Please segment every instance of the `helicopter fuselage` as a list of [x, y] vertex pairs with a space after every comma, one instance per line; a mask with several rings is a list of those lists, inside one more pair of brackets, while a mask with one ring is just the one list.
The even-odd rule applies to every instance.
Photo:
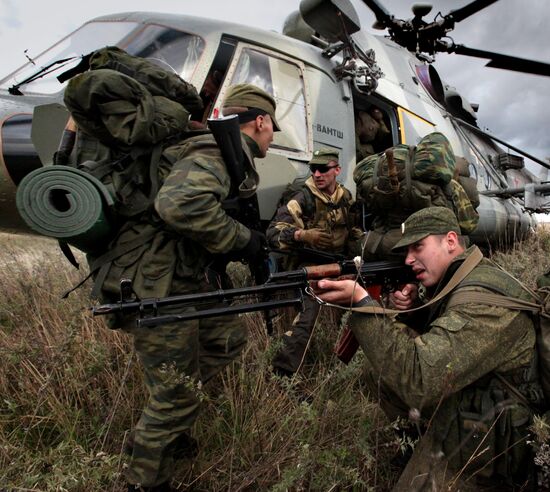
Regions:
[[[255, 83], [273, 94], [277, 101], [277, 118], [283, 131], [277, 133], [266, 158], [256, 162], [260, 178], [258, 193], [262, 219], [267, 221], [273, 216], [278, 199], [289, 182], [307, 177], [309, 170], [307, 163], [315, 149], [328, 146], [339, 150], [342, 169], [339, 180], [354, 192], [353, 171], [356, 164], [356, 138], [355, 115], [358, 111], [379, 110], [389, 131], [388, 136], [375, 145], [374, 151], [381, 152], [388, 146], [400, 143], [414, 145], [427, 134], [438, 130], [449, 139], [456, 155], [465, 158], [480, 193], [479, 224], [473, 236], [474, 241], [508, 241], [528, 233], [535, 223], [526, 211], [521, 191], [513, 196], [490, 193], [511, 188], [522, 191], [526, 185], [539, 183], [519, 160], [502, 164], [501, 156], [506, 154], [494, 140], [475, 129], [475, 115], [469, 103], [444, 86], [433, 69], [391, 41], [362, 31], [355, 33], [354, 40], [361, 49], [374, 51], [382, 75], [374, 92], [363, 91], [352, 77], [339, 78], [334, 74], [340, 56], [326, 57], [324, 48], [273, 32], [219, 21], [179, 15], [131, 12], [100, 17], [87, 23], [34, 60], [0, 81], [0, 140], [2, 152], [0, 159], [0, 229], [28, 233], [15, 208], [15, 191], [22, 178], [36, 167], [51, 165], [68, 115], [63, 106], [63, 88], [56, 77], [78, 63], [81, 56], [107, 45], [116, 45], [132, 54], [153, 59], [173, 70], [201, 90], [206, 109], [199, 117], [203, 121], [220, 113], [220, 105], [229, 86], [243, 82]], [[537, 207], [544, 193], [534, 192], [530, 203]], [[41, 70], [57, 59], [75, 58]], [[216, 83], [214, 89], [208, 89], [213, 79]]]

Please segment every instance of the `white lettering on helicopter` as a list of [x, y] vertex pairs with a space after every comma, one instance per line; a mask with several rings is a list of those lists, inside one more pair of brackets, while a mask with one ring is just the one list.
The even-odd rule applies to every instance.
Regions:
[[343, 139], [343, 131], [328, 127], [320, 124], [316, 124], [316, 130], [321, 133], [324, 133], [328, 135], [335, 136], [340, 139]]

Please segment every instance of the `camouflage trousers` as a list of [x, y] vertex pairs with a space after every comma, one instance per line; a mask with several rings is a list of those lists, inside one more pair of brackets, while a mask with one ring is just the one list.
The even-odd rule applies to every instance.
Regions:
[[299, 368], [305, 353], [310, 336], [317, 319], [320, 309], [320, 305], [316, 300], [309, 296], [304, 296], [304, 308], [295, 318], [290, 329], [282, 335], [282, 341], [283, 344], [281, 348], [276, 354], [273, 360], [273, 366], [275, 370], [287, 374], [295, 373]]
[[363, 381], [372, 398], [376, 399], [389, 420], [394, 421], [400, 418], [404, 423], [414, 414], [423, 418], [413, 421], [423, 434], [425, 425], [429, 420], [429, 428], [415, 447], [411, 458], [394, 488], [394, 492], [424, 491], [433, 486], [434, 490], [492, 491], [531, 490], [534, 475], [532, 449], [527, 442], [531, 423], [530, 410], [517, 401], [503, 389], [492, 383], [484, 388], [470, 387], [449, 395], [440, 402], [437, 409], [411, 409], [383, 381], [383, 374], [377, 374], [366, 361], [363, 373]]
[[[134, 443], [132, 455], [125, 474], [129, 483], [150, 487], [164, 483], [172, 477], [174, 466], [174, 453], [181, 435], [189, 430], [198, 416], [200, 405], [200, 387], [239, 355], [246, 343], [246, 330], [234, 315], [214, 318], [190, 321], [151, 328], [123, 328], [133, 335], [135, 349], [143, 366], [145, 383], [149, 392], [149, 399], [134, 430]], [[163, 314], [183, 311], [171, 308], [163, 310]]]

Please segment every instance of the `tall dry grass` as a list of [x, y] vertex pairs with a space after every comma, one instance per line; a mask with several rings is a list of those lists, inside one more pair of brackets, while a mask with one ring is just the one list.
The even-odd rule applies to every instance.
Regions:
[[[122, 474], [125, 458], [122, 452], [125, 437], [139, 416], [145, 397], [140, 368], [127, 335], [107, 329], [102, 320], [90, 316], [87, 285], [62, 300], [61, 295], [85, 274], [72, 269], [52, 241], [3, 235], [0, 239], [0, 297], [0, 490], [57, 491], [126, 491]], [[396, 436], [394, 424], [387, 421], [362, 386], [362, 357], [360, 352], [347, 367], [338, 361], [330, 351], [338, 336], [329, 313], [318, 324], [308, 358], [301, 374], [291, 380], [274, 377], [268, 368], [277, 345], [265, 333], [259, 313], [241, 315], [249, 331], [249, 342], [240, 361], [232, 364], [202, 390], [203, 410], [192, 432], [201, 445], [198, 457], [192, 462], [180, 462], [173, 485], [198, 491], [249, 490], [388, 490], [397, 479], [398, 471], [390, 462], [408, 444]], [[542, 232], [508, 252], [493, 254], [496, 261], [531, 283], [537, 273], [550, 267], [550, 232]], [[282, 316], [275, 327], [283, 331], [290, 317]]]

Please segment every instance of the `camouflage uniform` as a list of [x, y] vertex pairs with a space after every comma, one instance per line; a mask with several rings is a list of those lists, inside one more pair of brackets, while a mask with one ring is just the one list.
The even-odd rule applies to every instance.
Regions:
[[[225, 264], [214, 270], [212, 265], [216, 255], [242, 251], [252, 238], [250, 230], [226, 214], [221, 204], [230, 194], [231, 182], [224, 161], [212, 135], [206, 134], [190, 138], [164, 151], [160, 172], [164, 182], [155, 199], [154, 209], [137, 221], [127, 225], [112, 246], [114, 251], [125, 252], [113, 261], [103, 282], [102, 295], [108, 299], [115, 300], [120, 278], [131, 278], [138, 297], [158, 297], [208, 291], [228, 286], [224, 272]], [[198, 415], [200, 387], [240, 354], [247, 340], [246, 330], [235, 315], [163, 325], [153, 329], [136, 327], [133, 319], [113, 319], [111, 323], [133, 335], [135, 348], [144, 368], [146, 385], [149, 391], [149, 399], [135, 428], [132, 456], [126, 474], [128, 483], [148, 487], [166, 484], [173, 474], [174, 455], [186, 453], [186, 435]], [[253, 138], [241, 133], [243, 150], [252, 164], [254, 157], [260, 156], [260, 150]], [[251, 167], [245, 170], [248, 178], [245, 182], [253, 191], [257, 183], [257, 172]], [[162, 314], [181, 312], [181, 308], [162, 308]], [[184, 312], [192, 312], [196, 308], [188, 308]], [[143, 245], [131, 250], [136, 243]], [[143, 244], [143, 237], [150, 238]]]
[[[367, 381], [372, 395], [377, 395], [384, 410], [391, 419], [409, 416], [410, 409], [418, 409], [424, 419], [431, 419], [430, 436], [435, 446], [428, 451], [442, 450], [452, 470], [459, 470], [468, 463], [463, 475], [469, 476], [477, 471], [476, 477], [517, 485], [526, 478], [530, 460], [529, 446], [526, 440], [534, 409], [542, 405], [542, 395], [536, 368], [534, 323], [527, 313], [501, 307], [473, 303], [453, 305], [451, 295], [415, 315], [401, 315], [396, 319], [352, 314], [351, 327], [365, 354], [367, 362]], [[453, 292], [467, 291], [492, 292], [532, 300], [518, 282], [484, 258]], [[454, 259], [437, 287], [429, 293], [432, 298], [444, 287], [458, 267], [473, 252], [473, 246]], [[404, 246], [420, 239], [411, 238], [397, 244]], [[433, 461], [434, 453], [424, 458]], [[518, 398], [514, 388], [524, 396]], [[471, 459], [476, 451], [479, 457]]]
[[371, 108], [370, 113], [366, 111], [358, 111], [355, 117], [356, 133], [355, 139], [356, 141], [356, 163], [357, 163], [369, 156], [376, 153], [375, 147], [381, 150], [385, 148], [388, 138], [391, 142], [391, 135], [384, 121], [380, 110], [376, 108]]
[[[322, 252], [341, 254], [347, 252], [348, 240], [351, 231], [353, 236], [361, 233], [352, 229], [353, 221], [349, 210], [353, 202], [351, 193], [345, 187], [338, 183], [335, 192], [329, 196], [317, 188], [312, 177], [308, 177], [301, 191], [297, 191], [288, 201], [279, 208], [267, 231], [268, 242], [271, 247], [280, 250], [289, 250], [295, 252], [290, 254], [285, 263], [287, 269], [294, 269], [307, 265], [316, 264], [312, 256], [309, 261], [306, 253], [300, 253], [301, 245], [294, 238], [294, 234], [297, 229], [321, 229], [331, 235], [331, 248], [318, 248]], [[315, 324], [320, 308], [319, 304], [307, 295], [304, 299], [303, 310], [297, 315], [290, 330], [283, 335], [283, 348], [274, 356], [273, 365], [275, 370], [284, 374], [296, 372], [300, 366], [312, 329]], [[309, 198], [306, 194], [310, 194], [314, 199]]]

